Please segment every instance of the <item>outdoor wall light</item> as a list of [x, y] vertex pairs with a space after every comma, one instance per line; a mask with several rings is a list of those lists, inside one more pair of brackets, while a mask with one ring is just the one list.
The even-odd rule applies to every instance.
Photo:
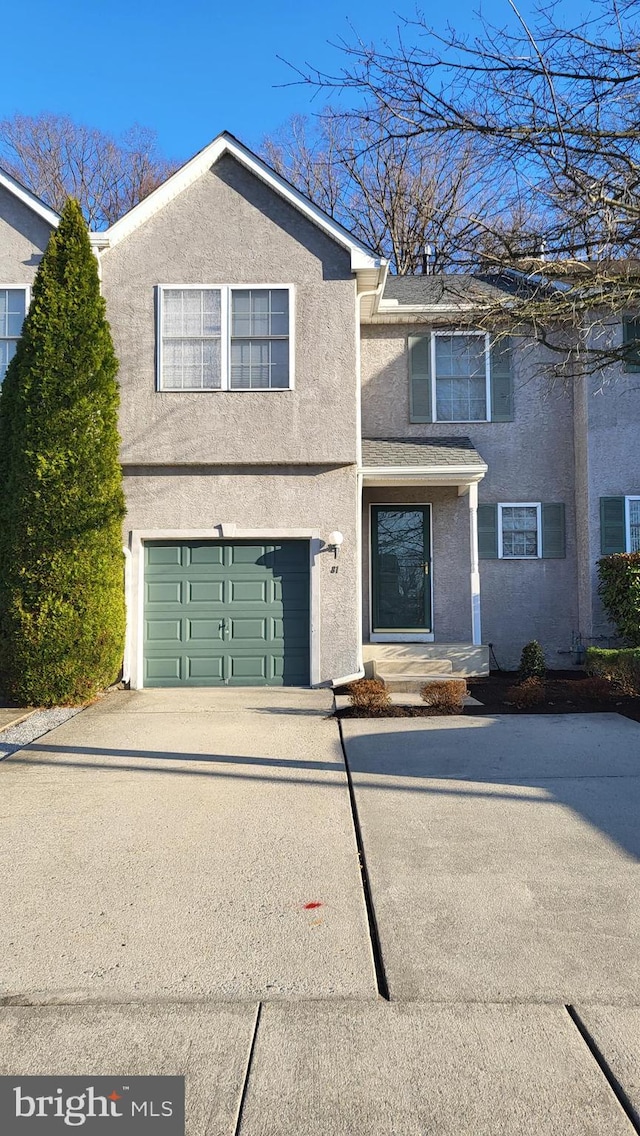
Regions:
[[327, 545], [328, 549], [333, 549], [334, 553], [334, 558], [337, 558], [339, 552], [344, 540], [343, 534], [340, 531], [336, 530], [329, 534]]

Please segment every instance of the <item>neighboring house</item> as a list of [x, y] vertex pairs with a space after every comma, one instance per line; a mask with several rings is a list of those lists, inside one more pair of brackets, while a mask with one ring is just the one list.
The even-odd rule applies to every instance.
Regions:
[[[596, 562], [600, 553], [640, 547], [640, 473], [636, 456], [640, 409], [639, 377], [622, 374], [599, 394], [595, 378], [565, 390], [550, 387], [540, 347], [514, 339], [494, 345], [488, 336], [468, 330], [475, 308], [505, 281], [455, 276], [388, 277], [386, 265], [229, 135], [223, 134], [105, 233], [92, 235], [120, 367], [122, 456], [128, 510], [125, 526], [129, 620], [125, 672], [133, 686], [334, 683], [367, 670], [424, 674], [427, 670], [482, 673], [489, 667], [489, 643], [502, 666], [516, 666], [524, 642], [538, 637], [551, 667], [571, 664], [577, 643], [612, 634], [597, 599]], [[11, 352], [21, 311], [15, 294], [29, 285], [56, 215], [10, 180], [0, 180], [0, 351]]]

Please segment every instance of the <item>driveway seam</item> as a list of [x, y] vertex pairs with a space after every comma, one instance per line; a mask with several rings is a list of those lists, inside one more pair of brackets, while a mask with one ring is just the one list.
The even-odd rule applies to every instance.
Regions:
[[247, 1062], [233, 1130], [233, 1136], [238, 1136], [242, 1122], [244, 1109], [256, 1045], [258, 1031], [260, 1023], [262, 1010], [262, 1002], [259, 1002], [257, 1008]]
[[347, 781], [352, 818], [368, 925], [371, 948], [379, 997], [390, 1002], [390, 996], [378, 925], [359, 818], [355, 793], [345, 746], [341, 720], [338, 718], [338, 728]]
[[640, 1134], [640, 1116], [620, 1082], [616, 1076], [578, 1012], [572, 1004], [566, 1004], [565, 1008], [569, 1017], [607, 1082], [617, 1101], [632, 1127], [635, 1133]]

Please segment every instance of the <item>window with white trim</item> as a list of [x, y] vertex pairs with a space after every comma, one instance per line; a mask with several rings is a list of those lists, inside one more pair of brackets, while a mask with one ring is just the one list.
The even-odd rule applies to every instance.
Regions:
[[159, 289], [160, 352], [158, 388], [165, 391], [289, 389], [291, 381], [290, 289], [257, 287], [188, 287], [164, 286]]
[[626, 541], [628, 552], [640, 552], [640, 496], [629, 496], [626, 499]]
[[540, 558], [542, 554], [541, 543], [541, 503], [506, 503], [498, 505], [498, 558], [529, 559]]
[[435, 421], [452, 422], [486, 421], [489, 417], [488, 410], [490, 403], [490, 350], [489, 335], [482, 333], [436, 333], [432, 337], [432, 370], [434, 391]]
[[0, 288], [0, 383], [2, 383], [9, 363], [15, 354], [27, 308], [27, 290], [23, 288]]

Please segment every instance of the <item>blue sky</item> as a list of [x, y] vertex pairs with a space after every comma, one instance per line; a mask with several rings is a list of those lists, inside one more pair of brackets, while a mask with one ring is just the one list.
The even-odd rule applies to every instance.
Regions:
[[[17, 111], [30, 114], [46, 111], [68, 114], [75, 119], [117, 133], [136, 122], [157, 129], [161, 147], [172, 159], [185, 160], [223, 129], [229, 129], [254, 149], [266, 133], [275, 129], [293, 113], [313, 113], [323, 102], [311, 100], [308, 88], [287, 85], [293, 77], [279, 55], [297, 65], [309, 61], [330, 71], [339, 66], [340, 54], [330, 43], [351, 35], [350, 26], [366, 41], [379, 41], [394, 35], [399, 13], [413, 15], [416, 1], [393, 6], [370, 0], [260, 0], [225, 0], [92, 0], [27, 0], [3, 6], [3, 60], [0, 72], [0, 119]], [[456, 28], [472, 30], [477, 0], [447, 0], [446, 5], [423, 4], [427, 20], [440, 27], [447, 18]], [[482, 10], [497, 23], [509, 22], [508, 0], [486, 0]], [[588, 0], [561, 0], [558, 7], [564, 17], [576, 17], [590, 7]], [[522, 12], [532, 12], [532, 0], [522, 0]]]

